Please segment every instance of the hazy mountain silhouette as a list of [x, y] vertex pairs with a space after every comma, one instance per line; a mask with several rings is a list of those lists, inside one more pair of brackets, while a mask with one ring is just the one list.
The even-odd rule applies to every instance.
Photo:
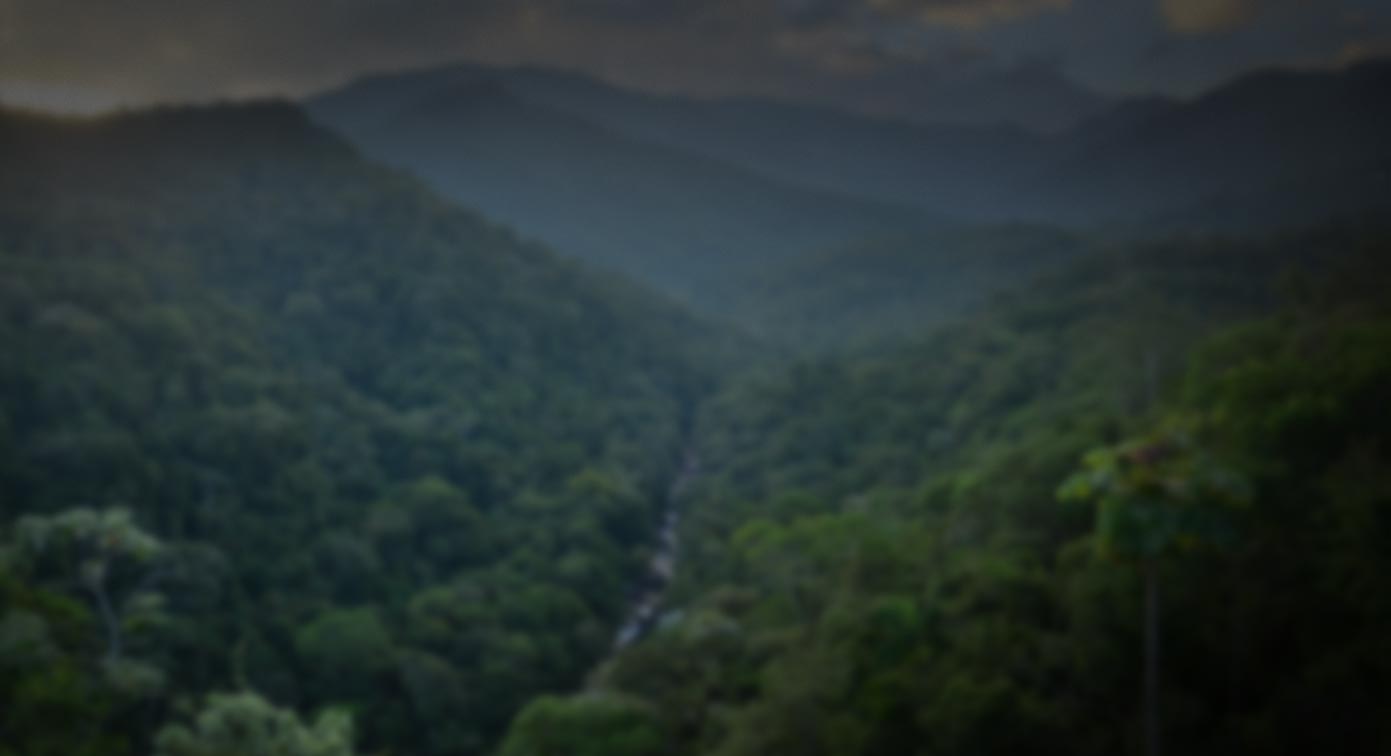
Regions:
[[468, 77], [428, 77], [400, 88], [375, 82], [320, 98], [310, 105], [317, 119], [341, 130], [371, 154], [422, 176], [449, 196], [567, 252], [625, 272], [686, 300], [714, 308], [726, 299], [730, 277], [741, 270], [802, 252], [806, 248], [930, 223], [926, 212], [802, 188], [709, 158], [626, 137], [565, 112], [525, 102], [500, 83]]
[[367, 77], [311, 102], [311, 112], [351, 134], [361, 134], [366, 126], [412, 101], [453, 86], [488, 83], [531, 105], [578, 118], [614, 134], [743, 167], [770, 178], [877, 201], [910, 204], [965, 216], [981, 215], [981, 205], [991, 202], [996, 188], [1037, 167], [1049, 156], [1050, 139], [1007, 126], [927, 125], [862, 116], [824, 107], [755, 99], [707, 100], [631, 92], [580, 74], [535, 68], [497, 69], [467, 64], [432, 70]]
[[[611, 134], [713, 159], [782, 181], [875, 201], [906, 204], [965, 219], [1056, 221], [1083, 224], [1269, 225], [1295, 221], [1287, 212], [1295, 206], [1308, 221], [1331, 212], [1363, 210], [1385, 204], [1390, 63], [1371, 62], [1337, 72], [1256, 72], [1194, 99], [1137, 98], [1120, 102], [1068, 130], [1046, 136], [1007, 126], [916, 123], [866, 117], [828, 108], [757, 99], [702, 99], [631, 92], [582, 75], [535, 68], [496, 69], [470, 65], [368, 77], [313, 102], [319, 116], [360, 138], [365, 128], [394, 112], [458, 86], [488, 84], [532, 108], [580, 119]], [[382, 149], [392, 140], [380, 134], [369, 148]]]
[[913, 66], [841, 80], [836, 101], [846, 103], [860, 111], [894, 119], [929, 124], [958, 124], [964, 126], [988, 126], [1005, 125], [1040, 133], [1054, 133], [1067, 130], [1114, 105], [1116, 97], [1102, 94], [1072, 80], [1053, 60], [1025, 58], [1010, 64], [954, 71], [952, 66], [934, 66], [930, 73]]
[[1328, 212], [1363, 210], [1391, 204], [1391, 62], [1371, 62], [1336, 72], [1265, 71], [1249, 75], [1197, 98], [1181, 102], [1153, 102], [1123, 110], [1079, 130], [1061, 145], [1057, 162], [1034, 184], [1040, 196], [1052, 195], [1040, 206], [1044, 213], [1057, 212], [1075, 218], [1188, 219], [1201, 225], [1211, 222], [1277, 224], [1300, 220], [1288, 213], [1297, 210], [1309, 220]]

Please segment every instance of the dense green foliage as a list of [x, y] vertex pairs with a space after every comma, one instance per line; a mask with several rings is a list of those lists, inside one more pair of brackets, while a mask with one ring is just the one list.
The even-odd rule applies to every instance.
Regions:
[[[437, 199], [404, 177], [370, 166], [286, 105], [147, 112], [88, 122], [7, 114], [0, 121], [0, 380], [0, 519], [13, 547], [0, 569], [0, 748], [21, 755], [141, 752], [174, 703], [219, 690], [254, 689], [280, 705], [311, 711], [330, 704], [352, 711], [362, 747], [413, 753], [478, 753], [490, 746], [522, 703], [538, 693], [573, 686], [609, 643], [656, 526], [667, 474], [679, 459], [688, 409], [709, 384], [712, 335], [647, 295], [566, 262]], [[219, 746], [166, 746], [166, 753], [218, 752]]]
[[353, 756], [350, 718], [340, 712], [325, 712], [310, 726], [305, 725], [291, 712], [278, 709], [253, 693], [210, 695], [205, 706], [196, 716], [192, 726], [172, 724], [162, 728], [156, 739], [155, 756], [313, 756]]
[[[1391, 283], [1386, 236], [1332, 232], [1239, 244], [1188, 242], [1097, 258], [1050, 277], [912, 348], [853, 360], [826, 360], [739, 383], [706, 408], [698, 437], [705, 473], [688, 505], [682, 567], [663, 629], [609, 663], [600, 686], [649, 702], [673, 736], [671, 754], [865, 754], [1118, 753], [1138, 751], [1140, 741], [1141, 575], [1123, 560], [1125, 550], [1193, 546], [1163, 563], [1162, 728], [1177, 753], [1307, 753], [1333, 742], [1363, 753], [1387, 742], [1391, 574], [1391, 435], [1391, 311], [1383, 297]], [[1171, 454], [1150, 473], [1136, 468], [1107, 489], [1107, 448], [1139, 435], [1119, 452]], [[1086, 455], [1108, 502], [1098, 513], [1073, 477]], [[1123, 503], [1140, 506], [1122, 526], [1109, 511]]]
[[649, 707], [627, 700], [596, 696], [578, 696], [566, 699], [545, 697], [533, 701], [519, 714], [499, 752], [500, 756], [656, 756], [667, 751], [667, 738]]
[[1181, 550], [1203, 544], [1221, 543], [1227, 539], [1235, 511], [1248, 502], [1247, 484], [1240, 475], [1217, 460], [1195, 440], [1198, 430], [1177, 422], [1169, 426], [1114, 446], [1095, 449], [1084, 457], [1083, 468], [1065, 481], [1058, 491], [1060, 502], [1093, 501], [1097, 504], [1096, 540], [1099, 548], [1106, 556], [1141, 562], [1161, 559]]
[[[410, 179], [370, 164], [286, 105], [156, 111], [77, 121], [0, 113], [0, 524], [0, 756], [449, 754], [663, 756], [1131, 753], [1141, 743], [1141, 678], [1153, 686], [1150, 715], [1175, 753], [1372, 752], [1391, 739], [1391, 457], [1391, 235], [1349, 227], [1241, 242], [1197, 238], [1087, 252], [1072, 234], [1023, 225], [868, 241], [771, 266], [741, 307], [754, 325], [820, 356], [779, 364], [626, 284], [557, 257], [438, 199]], [[681, 504], [679, 562], [656, 627], [630, 647], [612, 639], [642, 582], [670, 501]], [[1041, 270], [1039, 279], [986, 300], [985, 291]]]

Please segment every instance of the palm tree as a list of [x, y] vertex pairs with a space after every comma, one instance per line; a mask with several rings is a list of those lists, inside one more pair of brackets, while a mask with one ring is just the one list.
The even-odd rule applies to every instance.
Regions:
[[1143, 705], [1145, 754], [1159, 756], [1161, 750], [1159, 696], [1160, 654], [1160, 568], [1162, 559], [1182, 550], [1202, 545], [1222, 545], [1232, 537], [1232, 512], [1250, 499], [1247, 483], [1239, 474], [1224, 466], [1197, 443], [1191, 423], [1173, 422], [1147, 435], [1087, 453], [1081, 469], [1067, 479], [1057, 491], [1063, 501], [1093, 501], [1097, 506], [1096, 541], [1102, 554], [1139, 568], [1144, 586], [1143, 619]]

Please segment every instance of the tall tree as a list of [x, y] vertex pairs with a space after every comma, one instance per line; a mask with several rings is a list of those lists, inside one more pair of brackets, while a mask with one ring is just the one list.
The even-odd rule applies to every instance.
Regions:
[[123, 650], [123, 626], [126, 613], [139, 608], [142, 603], [132, 599], [150, 594], [158, 574], [154, 564], [163, 547], [160, 541], [137, 526], [127, 510], [116, 508], [101, 510], [78, 508], [50, 516], [25, 516], [18, 521], [8, 553], [32, 576], [87, 596], [105, 632], [105, 662], [109, 665], [119, 664]]
[[1096, 539], [1102, 554], [1138, 566], [1144, 585], [1143, 618], [1143, 708], [1145, 751], [1148, 756], [1161, 754], [1160, 683], [1160, 568], [1163, 559], [1176, 552], [1202, 544], [1218, 545], [1229, 540], [1232, 529], [1231, 512], [1249, 499], [1249, 487], [1239, 474], [1225, 466], [1199, 444], [1190, 423], [1172, 423], [1158, 430], [1111, 447], [1096, 449], [1085, 456], [1081, 470], [1069, 477], [1057, 491], [1063, 501], [1093, 501], [1097, 506]]

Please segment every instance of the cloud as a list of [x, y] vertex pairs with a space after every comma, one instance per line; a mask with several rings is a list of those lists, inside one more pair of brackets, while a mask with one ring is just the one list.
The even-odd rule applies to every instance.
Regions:
[[1171, 31], [1186, 35], [1204, 35], [1226, 33], [1245, 26], [1254, 21], [1264, 8], [1261, 0], [1160, 0], [1160, 10], [1166, 25]]
[[1073, 0], [868, 0], [869, 6], [877, 10], [914, 17], [925, 24], [971, 30], [1022, 19], [1048, 12], [1064, 11], [1071, 7]]
[[[528, 64], [576, 69], [637, 88], [694, 94], [770, 94], [854, 100], [840, 91], [889, 77], [898, 83], [883, 98], [915, 99], [920, 82], [975, 76], [1041, 52], [1067, 56], [1067, 75], [1125, 90], [1198, 87], [1252, 65], [1312, 58], [1361, 58], [1381, 52], [1391, 17], [1384, 0], [0, 0], [0, 98], [71, 107], [239, 96], [304, 93], [332, 86], [360, 73], [426, 66], [461, 60], [501, 65]], [[1144, 64], [1144, 50], [1157, 39], [1173, 44], [1163, 66]], [[1218, 34], [1257, 17], [1263, 22], [1249, 35]], [[1346, 20], [1322, 2], [1358, 14]]]
[[1358, 64], [1363, 62], [1391, 57], [1391, 36], [1378, 38], [1358, 39], [1345, 43], [1333, 58], [1333, 64], [1338, 67]]

